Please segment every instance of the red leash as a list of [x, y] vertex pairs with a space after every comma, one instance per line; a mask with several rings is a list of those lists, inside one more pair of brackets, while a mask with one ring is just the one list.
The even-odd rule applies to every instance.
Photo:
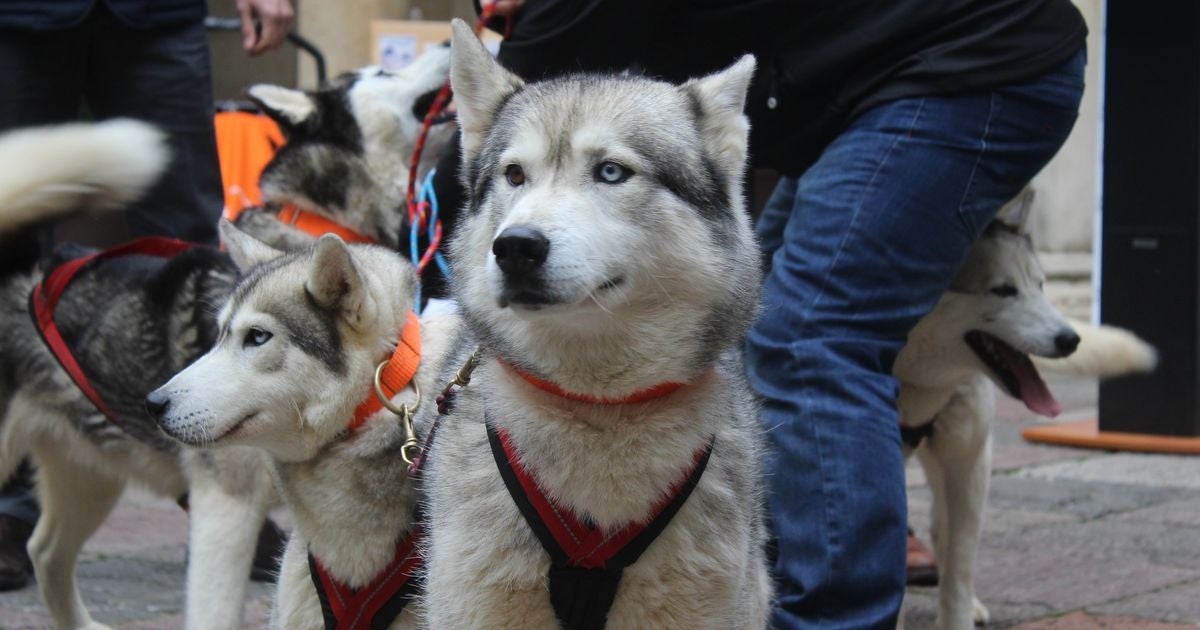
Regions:
[[[409, 225], [418, 225], [418, 229], [424, 229], [428, 220], [429, 203], [415, 204], [415, 195], [418, 167], [430, 129], [448, 105], [452, 93], [450, 81], [448, 77], [423, 120], [421, 131], [416, 141], [411, 161], [406, 197]], [[442, 224], [439, 218], [434, 225], [434, 235], [418, 263], [417, 268], [418, 273], [422, 272], [434, 256], [441, 242], [443, 231]], [[474, 32], [478, 36], [492, 17], [495, 10], [496, 0], [483, 3], [481, 13], [474, 27]], [[504, 38], [508, 37], [511, 31], [512, 21], [510, 15], [507, 20]]]

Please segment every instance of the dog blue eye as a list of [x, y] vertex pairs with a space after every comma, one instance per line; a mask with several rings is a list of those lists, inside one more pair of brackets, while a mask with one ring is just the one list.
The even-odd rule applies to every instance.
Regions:
[[1012, 297], [1017, 295], [1018, 291], [1016, 287], [1012, 285], [1001, 285], [991, 289], [990, 292], [995, 295], [1001, 297]]
[[250, 328], [247, 332], [243, 340], [243, 347], [255, 347], [263, 345], [272, 338], [273, 334], [258, 328]]
[[609, 184], [619, 184], [629, 179], [634, 174], [631, 170], [619, 164], [610, 161], [606, 161], [599, 164], [596, 168], [594, 176], [597, 181]]
[[514, 163], [505, 168], [505, 176], [507, 181], [510, 185], [515, 187], [523, 185], [525, 182], [525, 175], [522, 168]]

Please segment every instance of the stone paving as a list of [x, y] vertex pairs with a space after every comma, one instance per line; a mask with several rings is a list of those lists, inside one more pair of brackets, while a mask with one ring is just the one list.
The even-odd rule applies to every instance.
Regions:
[[[1012, 400], [1002, 399], [995, 427], [994, 472], [977, 574], [978, 594], [991, 611], [991, 627], [1048, 630], [1145, 628], [1155, 630], [1200, 625], [1200, 458], [1101, 452], [1028, 444], [1018, 436], [1021, 429], [1040, 421]], [[181, 627], [182, 593], [185, 569], [186, 516], [172, 502], [131, 491], [85, 549], [78, 574], [83, 596], [97, 620], [117, 628], [152, 630]], [[14, 593], [0, 594], [0, 628], [52, 628], [34, 586]], [[1060, 420], [1093, 416], [1096, 394], [1094, 382], [1055, 380], [1050, 385], [1068, 411]], [[932, 628], [936, 602], [933, 588], [912, 588], [906, 600], [906, 628]], [[919, 469], [912, 468], [909, 479], [912, 524], [927, 539], [930, 495]], [[246, 628], [264, 628], [269, 604], [269, 587], [254, 583], [246, 609]]]

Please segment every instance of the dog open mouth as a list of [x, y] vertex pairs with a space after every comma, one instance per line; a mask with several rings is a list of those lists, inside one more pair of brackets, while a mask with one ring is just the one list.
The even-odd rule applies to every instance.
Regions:
[[1011, 396], [1023, 402], [1031, 411], [1047, 417], [1056, 417], [1061, 411], [1061, 406], [1050, 391], [1026, 353], [1021, 352], [993, 335], [976, 330], [964, 334], [964, 340], [980, 358], [999, 378]]

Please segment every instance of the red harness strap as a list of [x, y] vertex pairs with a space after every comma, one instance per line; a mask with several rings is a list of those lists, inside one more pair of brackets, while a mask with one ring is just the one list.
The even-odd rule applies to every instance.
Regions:
[[649, 514], [645, 522], [632, 522], [615, 531], [599, 529], [584, 521], [571, 511], [560, 507], [545, 495], [532, 475], [521, 463], [507, 433], [487, 419], [485, 423], [492, 453], [506, 487], [530, 528], [550, 557], [549, 584], [551, 603], [559, 620], [567, 630], [603, 630], [625, 566], [631, 566], [666, 527], [684, 503], [701, 478], [713, 449], [715, 438], [696, 452], [692, 467], [684, 477], [673, 485], [669, 493]]
[[80, 271], [95, 260], [130, 255], [142, 255], [169, 258], [195, 246], [191, 243], [167, 238], [150, 237], [132, 241], [119, 246], [70, 261], [58, 266], [34, 288], [30, 296], [31, 312], [37, 329], [54, 356], [73, 381], [100, 412], [116, 424], [120, 424], [115, 413], [111, 411], [95, 390], [71, 352], [56, 324], [54, 314], [57, 304], [71, 281]]
[[311, 577], [320, 601], [326, 630], [383, 630], [389, 627], [419, 590], [418, 583], [414, 576], [421, 564], [418, 546], [424, 533], [418, 524], [398, 542], [393, 560], [370, 583], [359, 589], [352, 589], [334, 579], [316, 557], [310, 552], [308, 556]]

